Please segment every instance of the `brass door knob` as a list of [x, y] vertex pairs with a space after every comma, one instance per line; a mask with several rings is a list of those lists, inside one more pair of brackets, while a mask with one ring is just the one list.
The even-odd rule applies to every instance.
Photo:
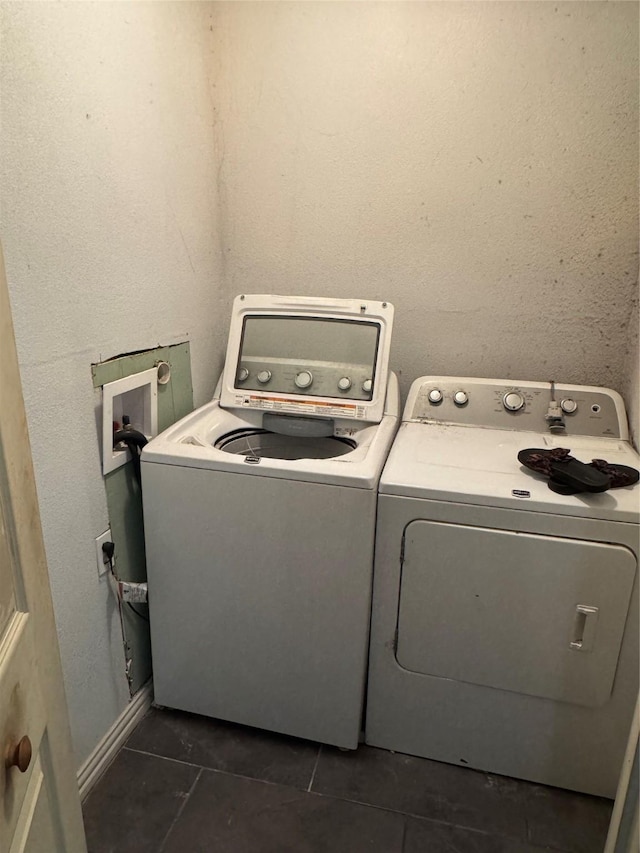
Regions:
[[5, 766], [9, 768], [13, 766], [17, 767], [22, 773], [26, 772], [30, 764], [32, 756], [32, 747], [31, 742], [28, 736], [23, 736], [17, 744], [12, 742], [7, 750], [5, 762]]

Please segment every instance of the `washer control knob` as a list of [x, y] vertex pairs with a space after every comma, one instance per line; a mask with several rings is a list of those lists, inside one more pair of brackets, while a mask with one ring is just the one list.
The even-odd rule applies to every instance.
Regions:
[[245, 367], [240, 367], [237, 373], [237, 382], [244, 382], [249, 376], [249, 370]]
[[453, 396], [453, 400], [456, 406], [462, 407], [468, 403], [468, 394], [464, 391], [460, 390], [455, 392]]
[[511, 391], [504, 394], [503, 401], [504, 408], [508, 411], [515, 412], [521, 410], [524, 406], [525, 401], [521, 393], [516, 391]]
[[362, 386], [362, 390], [366, 393], [370, 393], [372, 389], [373, 383], [371, 379], [367, 379], [363, 382]]
[[578, 406], [575, 400], [570, 398], [566, 398], [561, 401], [561, 407], [562, 411], [568, 414], [571, 414], [577, 411]]
[[295, 378], [295, 384], [298, 388], [303, 389], [307, 388], [311, 385], [313, 381], [313, 377], [310, 371], [304, 370], [298, 373]]
[[430, 403], [436, 405], [442, 402], [443, 398], [443, 392], [439, 389], [435, 389], [430, 390], [428, 394], [428, 398]]
[[345, 377], [340, 378], [338, 382], [338, 386], [339, 390], [344, 391], [348, 391], [351, 387], [352, 383], [350, 378], [345, 376]]
[[264, 370], [260, 371], [257, 375], [257, 379], [261, 384], [265, 384], [269, 382], [272, 376], [271, 370]]

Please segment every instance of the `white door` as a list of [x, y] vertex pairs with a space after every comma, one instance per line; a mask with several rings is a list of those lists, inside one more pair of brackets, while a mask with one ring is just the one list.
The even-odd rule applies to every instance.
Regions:
[[639, 790], [640, 784], [638, 776], [639, 770], [640, 712], [640, 694], [639, 694], [632, 721], [628, 744], [623, 764], [604, 853], [640, 853], [639, 803]]
[[30, 451], [2, 254], [0, 247], [0, 852], [5, 853], [86, 853], [74, 758], [72, 754], [69, 728]]

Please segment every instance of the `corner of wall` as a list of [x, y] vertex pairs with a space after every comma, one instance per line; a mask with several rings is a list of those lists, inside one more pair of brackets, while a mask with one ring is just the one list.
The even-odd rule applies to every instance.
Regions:
[[627, 408], [630, 432], [632, 441], [636, 449], [640, 449], [640, 360], [638, 294], [638, 285], [636, 285], [636, 298], [632, 307], [629, 328], [625, 382], [625, 386], [623, 394]]

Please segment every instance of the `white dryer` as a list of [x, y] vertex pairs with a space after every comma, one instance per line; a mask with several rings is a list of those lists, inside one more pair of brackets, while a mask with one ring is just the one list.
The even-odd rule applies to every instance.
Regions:
[[377, 484], [399, 422], [398, 379], [387, 370], [393, 310], [389, 303], [241, 295], [234, 304], [225, 368], [214, 399], [147, 444], [141, 457], [155, 699], [158, 704], [349, 748], [357, 747], [361, 724], [369, 631]]
[[422, 377], [412, 385], [401, 426], [380, 481], [365, 740], [374, 746], [613, 798], [638, 690], [638, 550], [640, 485], [593, 494], [560, 495], [550, 489], [546, 478], [521, 466], [516, 455], [525, 448], [569, 448], [573, 456], [589, 464], [594, 457], [638, 469], [640, 461], [629, 442], [623, 401], [616, 392], [600, 388], [450, 377]]

